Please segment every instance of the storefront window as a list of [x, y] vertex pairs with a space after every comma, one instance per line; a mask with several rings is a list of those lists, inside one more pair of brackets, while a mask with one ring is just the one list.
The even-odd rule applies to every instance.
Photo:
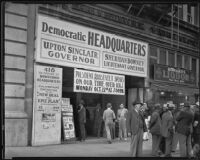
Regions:
[[160, 49], [160, 64], [166, 65], [166, 50], [164, 49]]
[[177, 66], [178, 68], [182, 68], [182, 55], [178, 54], [177, 55]]
[[189, 64], [190, 57], [185, 55], [184, 60], [184, 64], [185, 62], [184, 67], [185, 69], [189, 70], [190, 68], [190, 62]]
[[196, 59], [192, 58], [192, 72], [195, 73], [196, 73]]
[[175, 57], [174, 53], [169, 51], [168, 58], [168, 65], [171, 66], [175, 66]]
[[150, 56], [157, 57], [157, 47], [153, 46], [150, 46]]

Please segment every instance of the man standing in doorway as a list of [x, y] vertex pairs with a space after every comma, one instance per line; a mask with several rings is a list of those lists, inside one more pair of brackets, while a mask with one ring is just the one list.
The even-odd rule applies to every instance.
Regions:
[[107, 108], [104, 112], [103, 115], [103, 119], [105, 123], [105, 127], [108, 143], [110, 144], [112, 143], [111, 139], [111, 135], [113, 123], [113, 119], [117, 118], [115, 116], [115, 114], [113, 110], [111, 110], [112, 106], [111, 103], [109, 103], [107, 104]]
[[128, 113], [127, 120], [127, 127], [128, 135], [131, 136], [130, 152], [130, 156], [133, 157], [142, 157], [143, 138], [143, 132], [147, 131], [147, 128], [145, 123], [144, 118], [140, 112], [140, 108], [142, 105], [143, 104], [139, 102], [135, 102], [134, 104], [133, 102], [133, 109], [132, 107]]
[[101, 131], [103, 120], [102, 116], [103, 114], [103, 110], [100, 103], [98, 103], [95, 111], [94, 127], [94, 132], [95, 134], [98, 138], [101, 137]]
[[86, 110], [84, 106], [84, 102], [82, 100], [81, 103], [79, 105], [78, 116], [79, 120], [80, 132], [80, 141], [85, 141], [85, 130], [86, 116]]

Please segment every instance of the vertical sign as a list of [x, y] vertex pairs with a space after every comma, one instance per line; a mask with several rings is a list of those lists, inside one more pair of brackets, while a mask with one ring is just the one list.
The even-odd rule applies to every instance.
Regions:
[[59, 144], [61, 140], [61, 104], [62, 82], [62, 68], [58, 68], [54, 67], [46, 66], [35, 65], [35, 70], [34, 68], [35, 73], [34, 78], [34, 92], [33, 113], [33, 120], [32, 141], [32, 145], [34, 146], [38, 145], [55, 144]]
[[73, 116], [73, 109], [71, 104], [70, 106], [70, 99], [68, 98], [62, 98], [61, 108], [62, 118], [62, 126], [63, 130], [64, 140], [69, 140], [75, 138], [75, 130]]

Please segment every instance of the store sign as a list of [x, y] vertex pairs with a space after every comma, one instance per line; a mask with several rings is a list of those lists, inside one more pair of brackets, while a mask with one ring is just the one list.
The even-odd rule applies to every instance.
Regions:
[[125, 76], [119, 75], [109, 74], [98, 72], [87, 71], [78, 69], [75, 69], [74, 72], [74, 92], [94, 93], [105, 94], [121, 95], [125, 95]]
[[34, 86], [34, 93], [33, 114], [33, 121], [32, 140], [32, 144], [33, 146], [38, 145], [55, 144], [59, 144], [61, 139], [61, 102], [62, 80], [62, 68], [60, 68], [45, 66], [35, 65]]
[[114, 73], [122, 73], [126, 75], [130, 75], [142, 77], [147, 77], [147, 66], [148, 48], [148, 44], [143, 42], [111, 34], [73, 23], [56, 19], [54, 18], [38, 15], [37, 38], [36, 57], [36, 61], [41, 62], [71, 67], [83, 68], [98, 71], [102, 71]]
[[73, 109], [72, 105], [70, 105], [70, 99], [68, 98], [62, 98], [61, 106], [62, 120], [62, 121], [64, 140], [68, 140], [76, 138], [75, 137], [75, 129], [74, 124]]
[[182, 84], [191, 84], [195, 85], [195, 76], [191, 71], [183, 69], [172, 67], [161, 65], [155, 64], [154, 67], [154, 80], [164, 81], [168, 82], [172, 82]]

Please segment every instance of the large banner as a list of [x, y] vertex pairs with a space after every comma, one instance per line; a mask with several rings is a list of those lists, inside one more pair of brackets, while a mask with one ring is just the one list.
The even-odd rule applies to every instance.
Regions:
[[126, 75], [130, 75], [142, 77], [147, 77], [147, 66], [148, 48], [148, 44], [140, 41], [127, 38], [105, 32], [73, 23], [66, 21], [56, 19], [48, 16], [38, 15], [37, 33], [36, 42], [36, 61], [41, 62], [48, 63], [76, 68], [83, 68], [91, 70], [108, 72], [113, 73], [117, 73]]
[[99, 72], [87, 71], [86, 70], [74, 69], [74, 92], [94, 93], [104, 94], [121, 95], [125, 95], [125, 76], [121, 75], [108, 74]]
[[196, 84], [195, 77], [195, 73], [194, 73], [191, 71], [185, 69], [172, 67], [167, 66], [158, 64], [154, 64], [154, 80], [167, 82], [171, 82], [179, 84], [185, 84], [194, 85]]
[[59, 144], [61, 141], [61, 105], [62, 83], [62, 68], [60, 68], [45, 66], [35, 65], [34, 86], [34, 92], [33, 113], [33, 120], [32, 141], [32, 145], [34, 146], [38, 145], [55, 144]]

